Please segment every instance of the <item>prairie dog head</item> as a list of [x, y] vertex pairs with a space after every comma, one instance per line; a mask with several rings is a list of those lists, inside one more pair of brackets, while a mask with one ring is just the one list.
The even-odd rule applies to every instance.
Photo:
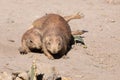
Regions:
[[63, 47], [63, 41], [61, 37], [60, 36], [56, 36], [52, 35], [53, 36], [47, 36], [44, 41], [44, 43], [48, 51], [53, 54], [57, 54]]
[[28, 36], [27, 34], [28, 38], [26, 40], [27, 46], [31, 47], [29, 48], [34, 48], [41, 49], [42, 46], [41, 37], [38, 30], [36, 29], [32, 29], [34, 30], [30, 33], [29, 34]]

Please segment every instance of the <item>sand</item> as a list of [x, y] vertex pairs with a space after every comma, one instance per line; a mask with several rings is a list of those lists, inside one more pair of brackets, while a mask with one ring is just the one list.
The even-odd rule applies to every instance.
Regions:
[[[105, 0], [45, 0], [1, 0], [0, 3], [0, 72], [5, 71], [9, 73], [16, 71], [26, 71], [30, 69], [32, 62], [35, 58], [37, 58], [36, 62], [38, 67], [42, 73], [49, 73], [51, 67], [55, 67], [62, 76], [69, 77], [73, 79], [74, 80], [119, 80], [120, 78], [120, 1], [118, 0], [113, 0], [115, 1], [109, 3]], [[18, 51], [18, 49], [21, 45], [20, 39], [23, 34], [31, 25], [33, 21], [47, 13], [56, 13], [61, 15], [64, 16], [73, 14], [79, 12], [83, 13], [85, 17], [81, 19], [73, 20], [69, 22], [70, 26], [72, 30], [86, 30], [89, 32], [82, 35], [87, 46], [87, 50], [81, 46], [77, 46], [72, 49], [68, 52], [69, 59], [64, 59], [62, 58], [53, 60], [49, 60], [44, 54], [34, 53], [30, 53], [26, 55], [20, 55]]]

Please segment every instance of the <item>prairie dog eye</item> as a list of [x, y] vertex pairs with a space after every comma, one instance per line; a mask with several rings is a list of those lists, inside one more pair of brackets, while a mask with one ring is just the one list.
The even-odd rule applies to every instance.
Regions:
[[58, 45], [61, 45], [61, 43], [58, 43]]
[[30, 43], [33, 43], [32, 39], [31, 41], [30, 39]]
[[32, 43], [34, 42], [30, 39], [27, 39], [27, 42]]
[[51, 43], [49, 42], [46, 44], [51, 45]]

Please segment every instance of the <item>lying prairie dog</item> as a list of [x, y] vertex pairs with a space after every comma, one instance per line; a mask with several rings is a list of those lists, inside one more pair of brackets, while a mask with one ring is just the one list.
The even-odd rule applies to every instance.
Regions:
[[43, 34], [42, 41], [43, 47], [42, 45], [44, 53], [49, 59], [54, 59], [52, 55], [50, 54], [58, 54], [65, 55], [67, 53], [69, 46], [70, 48], [71, 35], [72, 37], [71, 32], [71, 30], [69, 25], [65, 19], [59, 15], [57, 14], [48, 14], [46, 15], [50, 17], [44, 22], [44, 24], [42, 26]]
[[42, 49], [41, 37], [40, 39], [41, 35], [39, 34], [39, 30], [35, 28], [32, 28], [28, 30], [23, 34], [22, 38], [21, 43], [22, 46], [19, 48], [19, 52], [22, 54], [26, 54], [32, 50], [35, 49]]

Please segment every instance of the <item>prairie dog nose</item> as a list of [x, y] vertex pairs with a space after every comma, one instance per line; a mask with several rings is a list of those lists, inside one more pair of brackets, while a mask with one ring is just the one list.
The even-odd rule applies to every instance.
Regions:
[[52, 53], [55, 54], [57, 53], [57, 50], [55, 49], [53, 49]]

